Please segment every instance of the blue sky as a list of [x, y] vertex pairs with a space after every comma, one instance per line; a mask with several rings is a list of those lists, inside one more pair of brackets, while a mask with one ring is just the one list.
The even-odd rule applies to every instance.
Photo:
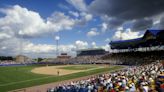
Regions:
[[[1, 8], [4, 8], [16, 5], [18, 5], [22, 7], [27, 8], [29, 10], [36, 12], [38, 12], [43, 19], [45, 19], [53, 14], [53, 12], [57, 11], [65, 13], [66, 15], [69, 14], [69, 11], [73, 11], [80, 12], [77, 10], [71, 5], [66, 1], [64, 0], [51, 0], [47, 1], [43, 0], [37, 1], [39, 0], [1, 0], [0, 3]], [[68, 30], [63, 30], [59, 32], [57, 34], [59, 33], [61, 40], [60, 38], [60, 43], [63, 44], [69, 44], [75, 42], [77, 40], [82, 40], [91, 42], [93, 41], [98, 42], [99, 45], [104, 45], [102, 44], [108, 43], [104, 41], [106, 38], [111, 36], [111, 34], [101, 34], [100, 36], [91, 38], [92, 37], [87, 37], [87, 32], [90, 31], [91, 28], [95, 27], [99, 27], [101, 24], [101, 20], [99, 18], [95, 18], [95, 20], [92, 19], [92, 20], [87, 23], [87, 24], [83, 26], [75, 27], [73, 29], [66, 31]], [[53, 36], [56, 34], [55, 32], [54, 35], [51, 35], [46, 37], [31, 39], [30, 40], [35, 43], [53, 44], [54, 42]], [[85, 2], [86, 4], [91, 2], [93, 0], [85, 0], [88, 2]]]
[[[1, 51], [0, 55], [10, 55], [14, 56], [20, 54], [24, 54], [31, 57], [35, 57], [36, 53], [43, 57], [55, 57], [56, 47], [55, 38], [57, 35], [60, 39], [59, 40], [60, 47], [60, 52], [66, 52], [72, 55], [76, 55], [75, 51], [79, 49], [94, 48], [103, 48], [109, 50], [110, 47], [108, 43], [112, 40], [120, 40], [121, 35], [122, 40], [131, 39], [135, 38], [142, 37], [143, 33], [148, 29], [161, 29], [163, 28], [162, 24], [164, 19], [163, 16], [163, 11], [164, 9], [162, 5], [164, 1], [158, 0], [155, 2], [152, 0], [149, 1], [153, 4], [150, 4], [155, 6], [154, 2], [158, 4], [162, 7], [153, 8], [151, 12], [150, 7], [149, 3], [148, 5], [146, 0], [140, 1], [133, 0], [128, 3], [129, 6], [125, 5], [128, 4], [118, 0], [114, 1], [114, 0], [55, 0], [0, 0], [0, 42], [2, 43], [0, 46]], [[138, 11], [142, 11], [139, 15]], [[133, 5], [135, 1], [137, 4]], [[127, 2], [130, 0], [124, 0]], [[19, 48], [21, 48], [21, 52]]]

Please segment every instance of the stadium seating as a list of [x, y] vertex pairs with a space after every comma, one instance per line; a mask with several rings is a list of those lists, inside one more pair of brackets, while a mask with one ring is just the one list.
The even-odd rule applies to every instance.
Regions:
[[111, 41], [109, 44], [111, 45], [111, 49], [133, 49], [142, 47], [146, 47], [159, 46], [164, 45], [164, 30], [147, 30], [144, 35], [143, 37], [134, 39], [127, 40]]
[[85, 80], [82, 80], [73, 82], [73, 81], [65, 85], [61, 85], [54, 88], [48, 89], [47, 92], [164, 92], [164, 74], [163, 67], [161, 62], [157, 61], [158, 62], [150, 63], [152, 64], [138, 66], [128, 67], [127, 69], [112, 73], [104, 74], [103, 74], [89, 78]]

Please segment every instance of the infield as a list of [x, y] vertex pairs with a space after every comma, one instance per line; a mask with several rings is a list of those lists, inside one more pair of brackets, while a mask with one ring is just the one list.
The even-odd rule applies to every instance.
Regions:
[[104, 68], [106, 66], [102, 65], [61, 65], [57, 66], [47, 66], [43, 67], [35, 68], [30, 71], [33, 73], [39, 74], [52, 75], [61, 75], [59, 76], [64, 75], [80, 72], [87, 71], [100, 68]]
[[[18, 89], [40, 85], [49, 83], [56, 82], [78, 78], [91, 75], [105, 72], [110, 71], [111, 71], [123, 68], [124, 67], [118, 66], [104, 66], [101, 68], [100, 69], [100, 65], [84, 65], [68, 66], [69, 65], [61, 66], [53, 66], [51, 67], [56, 67], [56, 69], [62, 69], [67, 70], [76, 71], [76, 72], [64, 75], [59, 76], [53, 75], [38, 74], [36, 73], [30, 72], [34, 69], [45, 67], [46, 67], [46, 65], [44, 66], [33, 65], [31, 66], [23, 66], [5, 67], [0, 67], [0, 92], [6, 92], [6, 91]], [[80, 68], [82, 67], [87, 67], [85, 68]], [[76, 68], [80, 67], [79, 68], [79, 69]], [[52, 66], [47, 66], [50, 67]]]

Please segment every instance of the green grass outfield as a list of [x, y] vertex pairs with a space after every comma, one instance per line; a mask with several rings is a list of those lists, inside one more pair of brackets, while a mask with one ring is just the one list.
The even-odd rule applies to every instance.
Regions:
[[[101, 68], [96, 68], [95, 67], [98, 65], [82, 65], [72, 66], [72, 68], [67, 66], [62, 68], [71, 70], [77, 70], [82, 68], [89, 69], [90, 69], [89, 71], [85, 71], [71, 74], [60, 76], [43, 75], [39, 74], [35, 74], [31, 72], [32, 69], [41, 66], [32, 65], [34, 66], [30, 65], [32, 66], [16, 66], [4, 67], [0, 67], [0, 92], [4, 92], [17, 89], [28, 87], [44, 84], [53, 82], [57, 82], [65, 80], [69, 80], [70, 79], [82, 77], [99, 73], [105, 72], [112, 71], [123, 68], [122, 66], [113, 66]], [[91, 68], [95, 68], [94, 70]]]

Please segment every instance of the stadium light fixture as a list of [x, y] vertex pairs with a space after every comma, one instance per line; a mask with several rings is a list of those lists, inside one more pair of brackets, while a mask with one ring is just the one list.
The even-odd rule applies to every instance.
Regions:
[[59, 44], [60, 36], [55, 36], [56, 44], [56, 56], [58, 56], [59, 50], [58, 48]]

